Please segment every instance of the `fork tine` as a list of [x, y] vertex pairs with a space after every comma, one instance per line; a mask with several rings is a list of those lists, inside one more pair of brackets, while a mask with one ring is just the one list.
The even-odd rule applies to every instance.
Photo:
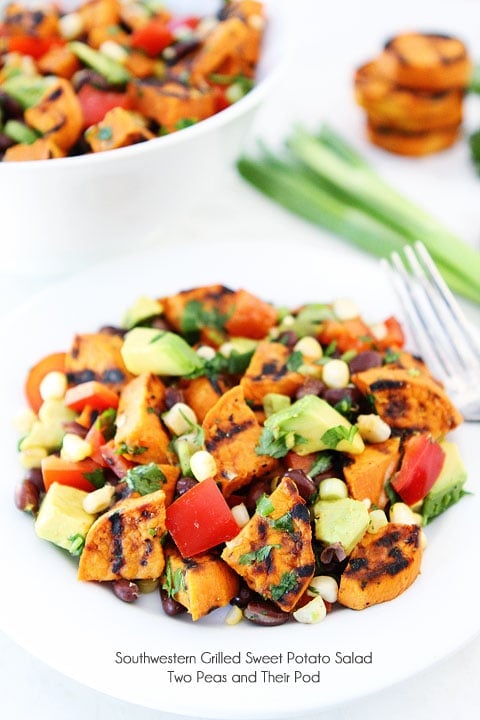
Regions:
[[469, 324], [457, 301], [443, 279], [431, 257], [423, 243], [418, 241], [413, 244], [417, 254], [421, 261], [428, 278], [443, 302], [438, 308], [447, 326], [447, 332], [462, 345], [462, 363], [468, 358], [468, 365], [480, 367], [480, 337], [474, 334], [474, 330]]

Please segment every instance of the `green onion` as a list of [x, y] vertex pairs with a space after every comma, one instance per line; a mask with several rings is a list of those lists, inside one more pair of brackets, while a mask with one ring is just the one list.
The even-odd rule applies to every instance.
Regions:
[[302, 129], [296, 129], [287, 142], [287, 150], [285, 156], [277, 157], [261, 145], [259, 158], [240, 157], [238, 168], [242, 176], [265, 194], [289, 210], [379, 257], [385, 257], [420, 238], [428, 248], [446, 281], [454, 291], [480, 304], [480, 257], [479, 253], [410, 201], [388, 185], [365, 161], [360, 155], [330, 128], [324, 127], [317, 137]]

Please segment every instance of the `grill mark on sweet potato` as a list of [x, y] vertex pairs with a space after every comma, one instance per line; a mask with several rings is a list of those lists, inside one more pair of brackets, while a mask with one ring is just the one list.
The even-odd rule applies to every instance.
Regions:
[[147, 566], [148, 564], [148, 559], [151, 554], [153, 550], [153, 545], [152, 540], [146, 538], [145, 543], [145, 550], [143, 555], [139, 563], [143, 566]]
[[306, 564], [302, 566], [301, 566], [296, 569], [297, 576], [301, 578], [310, 577], [314, 571], [314, 564]]
[[224, 430], [218, 427], [214, 436], [206, 442], [206, 449], [210, 452], [216, 450], [225, 440], [229, 440], [236, 435], [241, 433], [254, 425], [254, 420], [249, 420], [237, 425], [232, 422], [232, 423], [228, 430]]
[[123, 525], [123, 521], [120, 513], [115, 513], [109, 517], [109, 519], [111, 526], [111, 531], [113, 542], [113, 555], [112, 570], [114, 573], [118, 573], [124, 564], [125, 560], [123, 552], [123, 533], [124, 529]]
[[370, 389], [373, 392], [387, 390], [393, 390], [400, 389], [405, 387], [405, 381], [395, 380], [381, 379], [376, 381], [371, 384]]
[[310, 517], [309, 512], [307, 508], [304, 504], [298, 503], [293, 507], [291, 511], [291, 515], [292, 519], [300, 521], [310, 523]]

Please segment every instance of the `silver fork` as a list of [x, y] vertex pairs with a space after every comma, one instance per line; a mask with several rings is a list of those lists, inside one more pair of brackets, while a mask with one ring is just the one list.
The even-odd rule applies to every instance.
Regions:
[[420, 353], [434, 375], [443, 382], [446, 390], [466, 421], [480, 422], [480, 339], [469, 323], [456, 300], [446, 285], [427, 250], [420, 241], [403, 248], [403, 257], [397, 252], [391, 253], [390, 260], [382, 259], [382, 264], [389, 272], [394, 288], [401, 303], [414, 341]]

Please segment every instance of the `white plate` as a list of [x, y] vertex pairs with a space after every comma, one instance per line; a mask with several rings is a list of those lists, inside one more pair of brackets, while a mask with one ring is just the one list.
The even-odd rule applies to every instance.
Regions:
[[[21, 389], [26, 370], [41, 354], [67, 348], [73, 333], [93, 331], [101, 324], [118, 323], [125, 308], [140, 294], [158, 295], [217, 280], [234, 287], [244, 286], [277, 303], [294, 305], [304, 301], [327, 300], [346, 295], [357, 299], [368, 320], [379, 320], [397, 309], [387, 283], [374, 260], [351, 254], [355, 261], [346, 264], [344, 254], [297, 240], [294, 247], [286, 240], [265, 241], [253, 236], [241, 240], [183, 243], [97, 267], [43, 293], [3, 322], [0, 373], [4, 451], [0, 496], [0, 565], [4, 582], [0, 598], [1, 628], [30, 652], [69, 677], [112, 696], [152, 708], [199, 717], [223, 718], [286, 718], [322, 709], [375, 691], [416, 673], [458, 648], [480, 630], [475, 574], [471, 568], [472, 539], [480, 510], [480, 496], [469, 495], [427, 529], [429, 543], [420, 577], [404, 595], [394, 601], [358, 613], [344, 609], [334, 612], [319, 626], [306, 626], [294, 623], [274, 628], [260, 628], [245, 621], [232, 628], [223, 624], [224, 609], [194, 624], [186, 618], [174, 619], [164, 616], [157, 595], [144, 596], [135, 606], [120, 603], [107, 588], [76, 581], [75, 563], [56, 547], [35, 538], [31, 518], [15, 509], [12, 498], [14, 482], [22, 475], [15, 456], [15, 436], [9, 421], [23, 403]], [[195, 664], [116, 664], [117, 654], [134, 656], [178, 654], [195, 657]], [[478, 466], [473, 426], [465, 426], [455, 434], [472, 479]], [[201, 661], [221, 653], [242, 656], [242, 665]], [[336, 663], [337, 654], [373, 657], [371, 664]], [[271, 656], [282, 654], [281, 664], [247, 663], [248, 657]], [[227, 676], [227, 682], [207, 682], [204, 675]], [[233, 683], [232, 673], [244, 673], [244, 683]], [[288, 652], [296, 658], [287, 663]]]

